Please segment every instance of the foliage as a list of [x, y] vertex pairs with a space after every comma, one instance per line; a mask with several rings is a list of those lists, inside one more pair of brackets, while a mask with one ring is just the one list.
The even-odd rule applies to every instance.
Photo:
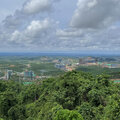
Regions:
[[109, 76], [107, 75], [99, 75], [95, 77], [88, 73], [73, 71], [72, 72], [68, 72], [64, 75], [59, 77], [46, 79], [46, 80], [36, 82], [35, 84], [29, 85], [22, 85], [19, 83], [11, 81], [0, 81], [0, 118], [6, 120], [84, 120], [119, 120], [120, 116], [120, 86], [119, 84], [115, 84], [109, 80]]
[[55, 118], [53, 119], [56, 120], [83, 120], [82, 116], [76, 111], [63, 110], [59, 110], [61, 111], [58, 111]]

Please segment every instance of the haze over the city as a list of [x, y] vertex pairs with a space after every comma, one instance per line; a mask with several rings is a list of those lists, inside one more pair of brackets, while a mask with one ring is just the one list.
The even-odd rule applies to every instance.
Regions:
[[77, 51], [78, 52], [90, 52], [115, 53], [119, 53], [120, 45], [120, 6], [120, 0], [1, 0], [0, 3], [0, 52], [57, 52], [55, 51], [64, 52], [68, 51], [71, 52]]

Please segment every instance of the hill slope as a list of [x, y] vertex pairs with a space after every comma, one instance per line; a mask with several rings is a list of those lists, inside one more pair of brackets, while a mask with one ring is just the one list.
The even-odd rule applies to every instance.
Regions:
[[25, 86], [11, 81], [7, 82], [3, 81], [0, 82], [0, 115], [1, 119], [8, 120], [84, 120], [118, 120], [120, 117], [120, 85], [112, 83], [109, 79], [109, 76], [105, 75], [100, 75], [96, 77], [94, 77], [91, 75], [87, 73], [72, 71], [74, 72], [69, 72], [62, 76], [58, 78], [51, 78], [44, 81], [40, 81], [32, 85]]

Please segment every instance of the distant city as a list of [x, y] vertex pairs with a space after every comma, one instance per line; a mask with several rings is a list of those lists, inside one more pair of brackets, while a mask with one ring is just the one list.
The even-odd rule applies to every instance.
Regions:
[[3, 80], [15, 80], [20, 82], [24, 82], [26, 85], [28, 81], [29, 82], [33, 81], [40, 80], [61, 75], [69, 71], [78, 70], [86, 72], [90, 72], [93, 74], [105, 73], [113, 75], [111, 77], [111, 79], [114, 81], [120, 82], [120, 69], [119, 71], [120, 65], [120, 57], [112, 57], [108, 56], [103, 57], [89, 56], [25, 56], [27, 57], [20, 55], [22, 56], [1, 56], [0, 59], [0, 79]]

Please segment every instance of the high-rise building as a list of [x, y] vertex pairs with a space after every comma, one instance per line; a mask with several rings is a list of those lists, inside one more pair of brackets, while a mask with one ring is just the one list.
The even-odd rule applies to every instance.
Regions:
[[32, 71], [25, 71], [24, 74], [24, 79], [28, 79], [33, 80], [34, 76], [34, 72]]
[[13, 71], [11, 70], [7, 70], [6, 73], [6, 79], [9, 80], [11, 78], [12, 74]]

